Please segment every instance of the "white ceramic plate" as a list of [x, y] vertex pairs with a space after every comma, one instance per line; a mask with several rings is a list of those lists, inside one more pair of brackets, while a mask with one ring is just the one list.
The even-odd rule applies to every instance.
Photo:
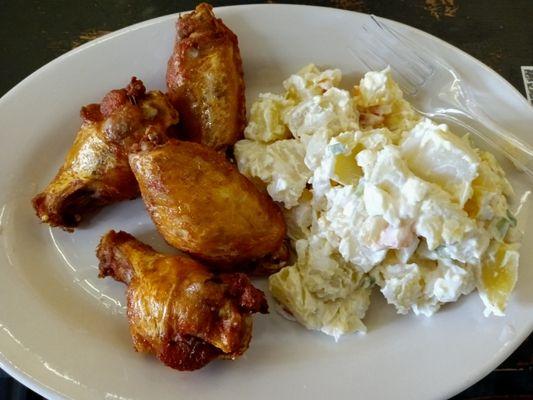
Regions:
[[[80, 47], [35, 72], [0, 100], [0, 200], [0, 239], [4, 250], [0, 256], [0, 367], [39, 393], [51, 398], [104, 399], [215, 399], [252, 398], [256, 399], [361, 398], [442, 398], [455, 394], [492, 370], [524, 340], [533, 327], [533, 246], [523, 246], [519, 281], [505, 318], [483, 318], [481, 300], [474, 294], [440, 311], [431, 319], [399, 316], [376, 295], [366, 320], [369, 334], [344, 337], [338, 344], [323, 334], [308, 331], [274, 313], [256, 318], [254, 337], [249, 351], [237, 362], [218, 361], [195, 373], [179, 373], [133, 351], [124, 313], [124, 287], [112, 280], [98, 280], [94, 250], [101, 235], [109, 229], [124, 229], [161, 249], [165, 249], [139, 200], [105, 208], [72, 235], [39, 223], [31, 208], [30, 199], [55, 173], [79, 125], [79, 106], [99, 100], [109, 89], [123, 86], [133, 74], [141, 78], [149, 88], [164, 88], [165, 66], [173, 45], [175, 16], [168, 16], [135, 25]], [[346, 84], [353, 83], [363, 70], [347, 49], [357, 41], [358, 30], [367, 15], [324, 8], [280, 5], [252, 5], [217, 9], [217, 14], [238, 34], [245, 67], [248, 103], [262, 90], [279, 90], [282, 79], [311, 61], [323, 66], [336, 66], [344, 71]], [[483, 101], [490, 114], [519, 135], [525, 135], [533, 124], [532, 111], [516, 90], [494, 72], [462, 52], [433, 37], [403, 25], [394, 25], [408, 36], [431, 47], [456, 66]], [[524, 186], [515, 172], [513, 183]]]

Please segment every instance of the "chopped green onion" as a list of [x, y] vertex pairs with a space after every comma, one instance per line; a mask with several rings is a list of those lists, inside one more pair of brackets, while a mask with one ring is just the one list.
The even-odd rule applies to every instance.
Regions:
[[516, 227], [517, 225], [517, 221], [515, 217], [510, 211], [509, 208], [506, 213], [507, 214], [507, 218], [510, 223], [512, 227]]
[[510, 226], [511, 226], [511, 222], [506, 218], [501, 218], [496, 222], [495, 227], [499, 234], [499, 240], [503, 240], [508, 231]]

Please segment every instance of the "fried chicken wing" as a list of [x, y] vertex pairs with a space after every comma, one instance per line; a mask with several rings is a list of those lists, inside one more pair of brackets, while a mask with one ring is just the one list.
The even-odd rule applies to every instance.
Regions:
[[223, 274], [216, 276], [201, 264], [184, 255], [168, 256], [156, 252], [127, 233], [110, 231], [101, 240], [97, 250], [99, 261], [100, 277], [110, 276], [127, 285], [127, 313], [133, 344], [137, 351], [155, 354], [166, 365], [179, 370], [192, 370], [200, 368], [216, 358], [235, 359], [248, 348], [252, 333], [252, 312], [268, 313], [268, 306], [263, 292], [255, 288], [244, 274]]
[[169, 244], [194, 256], [219, 267], [229, 267], [261, 258], [273, 253], [278, 253], [277, 258], [283, 253], [279, 251], [285, 237], [286, 227], [280, 208], [265, 193], [261, 192], [228, 161], [223, 155], [212, 149], [200, 144], [172, 139], [161, 145], [147, 146], [144, 150], [130, 154], [130, 165], [138, 181], [145, 204], [158, 230]]
[[179, 18], [177, 24], [177, 37], [174, 51], [168, 63], [167, 76], [167, 84], [169, 97], [180, 114], [185, 139], [195, 141], [217, 149], [222, 149], [233, 144], [242, 137], [246, 117], [243, 72], [237, 37], [221, 20], [216, 18], [210, 5], [203, 3], [198, 5], [194, 11]]
[[55, 177], [44, 190], [33, 198], [32, 202], [38, 216], [42, 221], [54, 226], [60, 226], [70, 230], [78, 224], [85, 213], [109, 203], [137, 197], [139, 193], [138, 185], [128, 164], [128, 152], [145, 135], [166, 134], [167, 129], [178, 122], [178, 115], [164, 94], [158, 91], [146, 92], [143, 82], [133, 77], [130, 84], [124, 89], [110, 91], [103, 99], [101, 104], [90, 104], [82, 108], [80, 113], [83, 121], [73, 145], [70, 149], [62, 166]]

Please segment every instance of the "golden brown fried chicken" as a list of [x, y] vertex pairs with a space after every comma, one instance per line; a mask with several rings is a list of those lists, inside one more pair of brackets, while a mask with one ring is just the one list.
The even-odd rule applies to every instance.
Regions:
[[136, 78], [132, 78], [130, 84], [124, 89], [110, 91], [103, 99], [101, 104], [91, 104], [81, 108], [82, 125], [62, 167], [43, 192], [34, 197], [32, 202], [38, 216], [44, 222], [69, 229], [76, 226], [84, 213], [113, 202], [137, 197], [139, 193], [138, 185], [128, 164], [128, 154], [131, 148], [137, 144], [144, 135], [164, 135], [169, 127], [178, 122], [178, 115], [164, 94], [158, 91], [146, 92], [143, 83]]
[[233, 144], [242, 137], [246, 118], [243, 72], [237, 37], [221, 20], [216, 18], [209, 4], [202, 3], [198, 5], [194, 11], [179, 18], [177, 24], [177, 37], [174, 51], [168, 63], [167, 76], [168, 94], [174, 106], [179, 111], [185, 139], [195, 141], [217, 149], [222, 149]]
[[110, 231], [101, 240], [97, 250], [99, 261], [100, 277], [111, 276], [127, 285], [127, 315], [135, 349], [140, 352], [153, 353], [168, 366], [181, 370], [194, 370], [202, 367], [215, 358], [235, 359], [248, 348], [252, 332], [252, 312], [268, 313], [268, 306], [263, 292], [255, 288], [244, 274], [224, 274], [216, 276], [201, 264], [184, 255], [168, 256], [156, 252], [127, 233]]
[[229, 267], [259, 259], [273, 253], [279, 258], [285, 253], [279, 250], [285, 237], [286, 228], [282, 213], [278, 207], [267, 194], [261, 192], [245, 177], [221, 154], [210, 148], [200, 144], [172, 139], [161, 145], [146, 144], [144, 150], [130, 154], [130, 165], [138, 181], [145, 204], [158, 230], [169, 244], [194, 256], [219, 267]]

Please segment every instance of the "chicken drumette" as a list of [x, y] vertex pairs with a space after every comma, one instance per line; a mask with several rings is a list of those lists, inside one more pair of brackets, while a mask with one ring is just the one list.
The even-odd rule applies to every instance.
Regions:
[[167, 76], [167, 86], [170, 99], [180, 114], [184, 139], [198, 142], [217, 149], [223, 149], [233, 144], [242, 137], [246, 115], [243, 72], [237, 37], [221, 20], [216, 18], [210, 5], [202, 3], [192, 12], [180, 17], [177, 23], [177, 36], [174, 51], [168, 63]]
[[242, 267], [242, 264], [257, 260], [274, 253], [276, 258], [285, 258], [289, 256], [283, 249], [286, 227], [281, 211], [268, 195], [260, 191], [245, 177], [221, 154], [210, 148], [200, 144], [171, 139], [163, 144], [144, 143], [141, 151], [130, 154], [130, 165], [138, 181], [145, 204], [157, 228], [168, 243], [177, 248], [218, 267]]
[[153, 353], [168, 366], [181, 370], [192, 370], [200, 368], [215, 358], [236, 358], [248, 348], [252, 333], [252, 314], [257, 312], [268, 313], [268, 307], [263, 292], [255, 288], [244, 274], [227, 274], [215, 275], [201, 264], [184, 255], [169, 256], [158, 253], [149, 246], [142, 243], [127, 233], [110, 231], [101, 240], [97, 250], [99, 261], [100, 277], [111, 276], [127, 285], [127, 315], [135, 349], [140, 352]]
[[146, 92], [143, 83], [136, 78], [132, 78], [130, 84], [124, 89], [110, 91], [103, 99], [101, 104], [91, 104], [83, 107], [80, 112], [83, 122], [74, 142], [67, 155], [64, 163], [57, 174], [44, 191], [33, 198], [32, 202], [38, 216], [42, 221], [54, 226], [60, 226], [69, 230], [76, 226], [86, 212], [110, 203], [136, 197], [139, 193], [138, 185], [128, 163], [128, 154], [132, 147], [136, 146], [141, 137], [155, 135], [166, 135], [167, 129], [178, 122], [178, 115], [164, 94], [158, 91]]

